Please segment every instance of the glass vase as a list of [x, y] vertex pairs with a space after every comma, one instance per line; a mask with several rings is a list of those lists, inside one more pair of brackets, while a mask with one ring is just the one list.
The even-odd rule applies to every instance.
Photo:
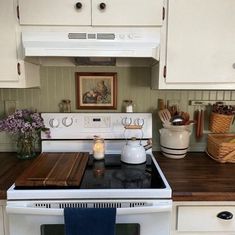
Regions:
[[35, 157], [36, 156], [35, 145], [35, 141], [33, 136], [29, 135], [28, 136], [20, 135], [17, 140], [17, 157], [20, 159], [30, 159]]

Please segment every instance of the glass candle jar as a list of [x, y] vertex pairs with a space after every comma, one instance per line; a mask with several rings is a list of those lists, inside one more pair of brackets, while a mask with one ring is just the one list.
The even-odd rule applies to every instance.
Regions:
[[134, 106], [133, 101], [131, 100], [124, 100], [124, 102], [125, 112], [129, 113], [133, 112]]
[[104, 139], [97, 137], [94, 139], [93, 148], [93, 155], [96, 160], [99, 160], [104, 159], [105, 152], [105, 148]]

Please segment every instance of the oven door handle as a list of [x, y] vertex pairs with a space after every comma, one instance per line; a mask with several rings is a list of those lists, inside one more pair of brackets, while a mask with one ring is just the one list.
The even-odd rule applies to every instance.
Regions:
[[[60, 216], [64, 214], [64, 210], [62, 209], [41, 208], [23, 207], [7, 205], [6, 208], [7, 213], [10, 214], [23, 214], [42, 215], [58, 215]], [[172, 205], [170, 204], [168, 205], [161, 205], [144, 207], [128, 208], [117, 208], [117, 215], [123, 215], [140, 214], [151, 213], [170, 212], [172, 209]]]

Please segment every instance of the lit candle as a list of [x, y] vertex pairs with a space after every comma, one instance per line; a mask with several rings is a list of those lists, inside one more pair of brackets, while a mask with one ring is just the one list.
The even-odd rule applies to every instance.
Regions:
[[95, 159], [99, 160], [104, 159], [105, 148], [104, 144], [104, 140], [99, 138], [97, 138], [93, 141], [95, 141], [93, 147], [93, 155]]

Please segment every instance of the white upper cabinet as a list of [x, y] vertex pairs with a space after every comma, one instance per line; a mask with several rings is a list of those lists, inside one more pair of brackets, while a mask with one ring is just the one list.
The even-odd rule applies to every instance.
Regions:
[[137, 26], [158, 26], [162, 24], [162, 18], [163, 0], [150, 0], [146, 1], [140, 0], [92, 0], [92, 21], [93, 25], [102, 26], [108, 25], [121, 26], [126, 26], [130, 25]]
[[166, 43], [160, 46], [163, 46], [160, 60], [161, 60], [159, 84], [159, 88], [166, 89], [235, 89], [235, 1], [233, 0], [169, 0], [168, 5], [168, 14], [167, 21], [164, 28], [163, 34], [166, 38]]
[[13, 3], [12, 1], [8, 1], [4, 0], [6, 1], [0, 1], [0, 26], [1, 30], [0, 45], [0, 79], [1, 81], [5, 81], [7, 82], [12, 81], [16, 81], [19, 79], [18, 75], [16, 59], [16, 29], [15, 31], [16, 25], [16, 18], [14, 17], [16, 14], [16, 9], [14, 9]]
[[91, 25], [91, 0], [19, 0], [20, 22], [21, 25]]
[[157, 26], [162, 24], [162, 12], [163, 0], [148, 0], [146, 3], [141, 0], [75, 0], [19, 0], [20, 18], [20, 25], [57, 25], [84, 26], [82, 25], [91, 26], [143, 26]]
[[18, 45], [17, 40], [19, 37], [19, 33], [17, 29], [17, 10], [16, 6], [12, 0], [0, 0], [0, 26], [2, 33], [1, 32], [0, 43], [0, 88], [22, 88], [38, 86], [40, 85], [39, 72], [39, 66], [29, 63], [23, 61], [18, 58]]

